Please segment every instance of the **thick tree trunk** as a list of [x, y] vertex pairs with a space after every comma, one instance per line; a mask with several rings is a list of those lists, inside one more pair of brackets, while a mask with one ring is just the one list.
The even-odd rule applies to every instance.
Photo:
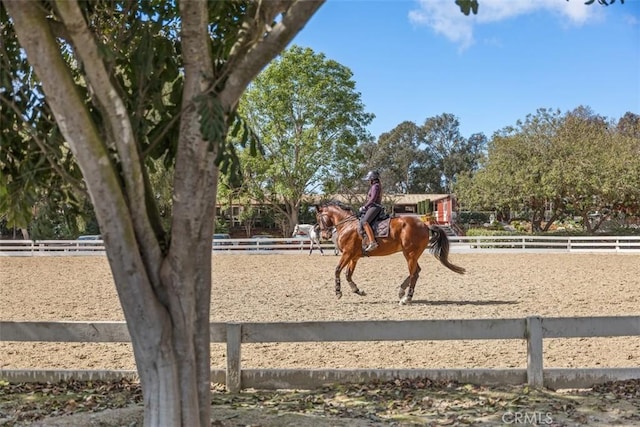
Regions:
[[[200, 131], [200, 120], [193, 101], [211, 86], [210, 76], [214, 75], [208, 30], [208, 6], [207, 2], [185, 0], [178, 3], [182, 21], [181, 34], [185, 77], [180, 125], [180, 138], [177, 152], [174, 179], [173, 215], [171, 229], [171, 247], [161, 269], [162, 280], [169, 291], [169, 306], [174, 329], [173, 344], [179, 368], [178, 377], [182, 406], [182, 426], [210, 426], [210, 336], [209, 332], [211, 293], [211, 241], [214, 228], [218, 170], [214, 163], [221, 141], [205, 141]], [[223, 133], [219, 138], [226, 139], [226, 122]]]
[[[198, 115], [193, 105], [194, 98], [208, 89], [214, 74], [208, 26], [208, 3], [197, 0], [179, 1], [185, 80], [174, 180], [173, 211], [170, 240], [156, 226], [155, 210], [148, 210], [149, 190], [144, 172], [144, 162], [123, 101], [112, 82], [95, 37], [89, 28], [78, 2], [58, 0], [54, 6], [65, 27], [78, 62], [82, 64], [83, 80], [91, 87], [95, 105], [99, 106], [102, 120], [98, 124], [86, 109], [86, 100], [80, 96], [73, 74], [59, 51], [59, 45], [46, 19], [47, 10], [34, 1], [4, 0], [3, 4], [12, 18], [19, 41], [42, 84], [45, 95], [62, 133], [77, 160], [88, 188], [105, 243], [106, 251], [131, 338], [136, 363], [143, 387], [146, 426], [210, 426], [210, 355], [211, 241], [215, 216], [218, 170], [214, 163], [217, 152], [201, 135]], [[235, 73], [227, 79], [229, 83], [218, 97], [225, 112], [230, 113], [252, 78], [283, 49], [323, 1], [298, 2], [266, 2], [263, 9], [269, 12], [265, 22], [271, 23], [276, 13], [288, 11], [263, 42], [262, 50], [247, 46], [245, 54], [237, 58]], [[118, 165], [113, 160], [113, 147], [117, 150]], [[265, 29], [259, 25], [256, 30], [262, 38]]]
[[[117, 272], [123, 270], [121, 261], [110, 261], [130, 333], [139, 375], [141, 379], [145, 407], [144, 420], [145, 426], [199, 426], [210, 425], [199, 418], [204, 415], [209, 420], [210, 386], [209, 351], [206, 351], [206, 366], [202, 369], [203, 360], [199, 356], [203, 346], [209, 347], [208, 316], [210, 296], [206, 293], [201, 300], [206, 301], [206, 314], [204, 318], [197, 313], [203, 311], [198, 305], [199, 296], [193, 283], [193, 269], [198, 268], [201, 258], [188, 248], [173, 251], [180, 256], [169, 256], [163, 261], [161, 274], [162, 286], [152, 286], [157, 289], [174, 289], [168, 296], [168, 308], [163, 301], [167, 297], [156, 293], [150, 293], [145, 297], [148, 303], [143, 310], [136, 303], [137, 298], [131, 298], [131, 281], [123, 280]], [[206, 264], [210, 272], [210, 251], [206, 250], [209, 260]], [[150, 290], [151, 286], [140, 284], [141, 288]], [[202, 400], [206, 402], [205, 407], [201, 408]], [[154, 276], [156, 272], [150, 272], [148, 276]], [[203, 388], [205, 395], [200, 396]]]
[[299, 222], [299, 205], [295, 203], [292, 203], [289, 210], [290, 214], [289, 219], [287, 226], [287, 228], [285, 231], [285, 235], [288, 236], [292, 234], [293, 230], [293, 229]]

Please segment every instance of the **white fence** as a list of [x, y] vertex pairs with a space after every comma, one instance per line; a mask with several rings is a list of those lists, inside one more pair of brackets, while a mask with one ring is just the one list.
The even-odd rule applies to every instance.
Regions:
[[[98, 240], [0, 240], [0, 256], [41, 256], [80, 255], [105, 255], [104, 241]], [[212, 241], [212, 251], [220, 253], [239, 252], [254, 252], [275, 251], [279, 253], [292, 253], [309, 252], [311, 243], [309, 239], [300, 237], [284, 238], [263, 238], [216, 239]], [[322, 242], [322, 250], [333, 250], [333, 242]], [[319, 253], [316, 246], [313, 253]]]
[[453, 251], [462, 252], [517, 252], [570, 252], [574, 253], [583, 252], [621, 252], [640, 253], [640, 236], [526, 236], [458, 236], [450, 238]]
[[[450, 236], [451, 252], [463, 253], [538, 252], [555, 252], [564, 253], [595, 252], [640, 253], [640, 236]], [[104, 244], [102, 240], [0, 240], [0, 255], [18, 256], [55, 255], [104, 255]], [[310, 251], [310, 241], [306, 238], [270, 238], [217, 239], [212, 241], [212, 252], [217, 253], [233, 253], [237, 252], [250, 253], [287, 253], [292, 254]], [[333, 251], [333, 242], [322, 242], [323, 250]], [[320, 253], [315, 248], [313, 253]]]
[[[212, 343], [227, 343], [226, 369], [212, 370], [212, 381], [226, 384], [228, 391], [236, 392], [244, 388], [267, 389], [314, 389], [327, 384], [424, 377], [479, 384], [529, 384], [534, 387], [567, 388], [583, 388], [607, 381], [640, 378], [640, 368], [543, 368], [543, 339], [552, 338], [640, 336], [640, 316], [617, 316], [611, 317], [589, 317], [543, 318], [434, 320], [381, 321], [282, 322], [264, 323], [212, 323], [209, 328]], [[462, 340], [495, 340], [527, 340], [527, 358], [526, 369], [423, 369], [419, 367], [412, 369], [241, 369], [241, 344], [248, 343], [379, 341]], [[0, 341], [41, 342], [129, 342], [130, 338], [125, 322], [42, 322], [0, 321]], [[0, 379], [16, 382], [53, 382], [63, 379], [95, 380], [137, 376], [135, 371], [12, 370], [0, 368]]]

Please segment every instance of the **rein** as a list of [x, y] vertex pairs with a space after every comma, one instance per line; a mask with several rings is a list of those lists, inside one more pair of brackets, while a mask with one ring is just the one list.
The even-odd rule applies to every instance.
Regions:
[[[334, 224], [333, 225], [333, 226], [337, 231], [339, 226], [344, 224], [345, 223], [350, 221], [357, 220], [357, 217], [352, 214]], [[325, 219], [326, 214], [322, 213], [324, 214], [320, 214], [321, 224], [324, 228], [325, 230], [331, 228], [327, 226]]]
[[358, 218], [354, 215], [351, 215], [347, 217], [340, 221], [334, 225], [336, 228], [340, 225], [348, 221], [354, 220]]

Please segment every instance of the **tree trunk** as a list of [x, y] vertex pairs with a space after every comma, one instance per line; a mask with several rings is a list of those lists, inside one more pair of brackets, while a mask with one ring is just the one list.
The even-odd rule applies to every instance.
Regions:
[[[210, 271], [210, 251], [203, 252], [209, 255], [205, 261], [198, 255], [202, 250], [186, 248], [182, 250], [173, 249], [163, 261], [160, 273], [162, 284], [136, 283], [134, 278], [125, 279], [127, 268], [122, 259], [116, 260], [109, 254], [112, 270], [131, 337], [136, 363], [143, 388], [143, 395], [145, 407], [144, 422], [146, 426], [205, 426], [211, 422], [203, 423], [201, 417], [209, 419], [210, 403], [210, 384], [209, 351], [202, 355], [202, 347], [209, 348], [209, 308], [210, 294], [198, 295], [195, 289], [201, 289], [201, 284], [195, 287], [193, 271], [204, 261], [204, 266]], [[206, 301], [206, 315], [202, 316], [202, 305], [199, 301]], [[202, 369], [202, 356], [206, 357], [206, 368]], [[158, 276], [157, 271], [149, 271], [147, 276]], [[141, 300], [145, 301], [144, 308], [139, 305]], [[202, 389], [206, 390], [205, 395], [201, 397]], [[174, 290], [165, 294], [164, 290]]]
[[584, 211], [582, 214], [583, 222], [583, 226], [587, 232], [587, 234], [592, 234], [592, 227], [588, 213], [588, 211]]
[[293, 229], [299, 222], [299, 204], [297, 203], [293, 203], [290, 207], [290, 213], [287, 230], [283, 230], [287, 236], [291, 235], [293, 233]]
[[[86, 102], [78, 90], [76, 78], [60, 52], [60, 45], [46, 17], [47, 10], [35, 1], [4, 0], [3, 4], [12, 19], [19, 42], [42, 85], [46, 99], [85, 179], [105, 243], [106, 252], [129, 331], [143, 390], [146, 426], [210, 426], [210, 357], [211, 243], [215, 216], [218, 170], [214, 163], [220, 141], [204, 141], [193, 99], [210, 89], [213, 74], [208, 3], [196, 0], [178, 2], [181, 21], [181, 47], [185, 76], [174, 177], [172, 222], [169, 239], [161, 228], [152, 198], [144, 168], [145, 163], [124, 102], [105, 66], [104, 57], [77, 1], [56, 1], [54, 5], [64, 27], [78, 64], [82, 64], [82, 81], [91, 86], [92, 101], [101, 115], [99, 123], [89, 113]], [[237, 59], [236, 73], [228, 77], [224, 92], [216, 94], [226, 116], [221, 140], [226, 138], [227, 122], [241, 95], [255, 75], [286, 46], [323, 2], [319, 1], [299, 2], [266, 2], [263, 8], [271, 13], [266, 22], [271, 23], [277, 13], [287, 11], [265, 40], [262, 49], [250, 49]], [[264, 37], [264, 27], [257, 26], [257, 34]]]

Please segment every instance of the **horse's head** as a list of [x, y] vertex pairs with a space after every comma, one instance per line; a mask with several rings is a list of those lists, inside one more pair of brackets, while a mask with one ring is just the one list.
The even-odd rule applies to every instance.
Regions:
[[325, 212], [325, 206], [321, 205], [316, 205], [316, 220], [320, 227], [320, 230], [323, 231], [333, 226], [333, 221], [332, 217]]
[[349, 207], [338, 201], [329, 201], [315, 206], [316, 212], [316, 218], [317, 222], [320, 226], [322, 233], [330, 233], [330, 229], [338, 225], [348, 219], [355, 216], [353, 210]]

